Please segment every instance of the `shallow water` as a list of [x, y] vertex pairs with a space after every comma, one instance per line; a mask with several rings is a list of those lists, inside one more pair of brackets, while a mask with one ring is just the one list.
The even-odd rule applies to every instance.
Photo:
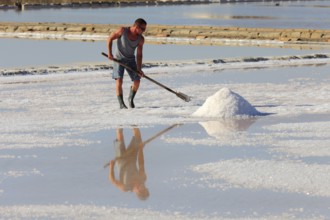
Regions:
[[275, 2], [259, 2], [228, 4], [221, 4], [217, 3], [200, 5], [178, 5], [156, 6], [142, 6], [99, 8], [75, 8], [29, 9], [21, 12], [13, 10], [1, 11], [0, 16], [0, 21], [29, 22], [67, 22], [90, 23], [130, 24], [138, 17], [143, 17], [151, 24], [195, 25], [237, 26], [248, 27], [298, 28], [323, 29], [329, 29], [330, 17], [328, 10], [330, 5], [329, 1], [282, 1], [279, 6], [275, 6]]
[[[274, 135], [272, 131], [265, 131], [262, 127], [294, 121], [294, 123], [301, 123], [309, 118], [312, 122], [329, 120], [329, 115], [302, 115], [295, 118], [263, 117], [254, 119], [243, 126], [233, 127], [238, 121], [227, 124], [222, 124], [217, 136], [209, 136], [206, 129], [205, 124], [185, 124], [174, 127], [157, 137], [158, 133], [167, 129], [171, 126], [159, 125], [139, 128], [143, 141], [155, 137], [143, 148], [144, 156], [144, 165], [147, 178], [144, 184], [150, 193], [146, 200], [140, 200], [134, 192], [123, 192], [109, 181], [109, 168], [108, 163], [116, 157], [116, 150], [113, 142], [116, 138], [116, 129], [108, 129], [86, 134], [85, 138], [94, 143], [88, 146], [66, 146], [55, 148], [10, 149], [2, 150], [1, 169], [2, 176], [1, 189], [2, 205], [48, 204], [62, 204], [68, 206], [75, 206], [81, 204], [91, 204], [98, 206], [137, 209], [145, 208], [164, 213], [186, 213], [190, 216], [198, 216], [203, 215], [207, 218], [211, 216], [236, 218], [257, 216], [261, 217], [282, 215], [280, 213], [289, 213], [297, 217], [318, 215], [319, 216], [329, 216], [328, 206], [330, 199], [326, 197], [315, 197], [298, 193], [278, 192], [267, 189], [246, 189], [228, 185], [223, 181], [208, 180], [206, 175], [193, 172], [191, 168], [201, 164], [209, 164], [241, 158], [245, 160], [263, 160], [270, 161], [287, 156], [280, 153], [272, 152], [273, 148], [267, 145], [259, 144], [252, 146], [248, 142], [236, 146], [223, 144], [209, 144], [215, 140], [250, 137], [257, 135], [267, 136]], [[126, 126], [122, 129], [127, 148], [132, 136], [134, 127]], [[121, 162], [132, 160], [137, 163], [137, 158], [123, 158]], [[117, 166], [115, 172], [115, 178], [119, 180]], [[223, 183], [223, 188], [216, 188]], [[208, 185], [216, 184], [214, 188]], [[201, 143], [203, 139], [208, 141]], [[314, 164], [318, 160], [312, 160]]]
[[[104, 62], [107, 60], [101, 54], [102, 51], [107, 51], [105, 41], [88, 42], [76, 41], [37, 40], [12, 38], [14, 39], [0, 38], [0, 42], [2, 49], [0, 52], [0, 69], [7, 68], [36, 67], [40, 66], [69, 65], [74, 65], [80, 63], [87, 63]], [[157, 61], [169, 61], [192, 60], [215, 59], [242, 57], [263, 57], [267, 56], [300, 55], [315, 53], [323, 53], [328, 50], [321, 46], [316, 48], [312, 46], [309, 48], [302, 45], [302, 49], [297, 45], [296, 49], [282, 47], [274, 45], [269, 47], [243, 45], [239, 46], [235, 45], [210, 46], [204, 45], [150, 44], [147, 41], [144, 47], [144, 62]]]
[[[0, 21], [8, 21], [27, 22], [31, 21], [40, 22], [69, 22], [129, 24], [142, 14], [151, 24], [200, 25], [208, 25], [258, 27], [274, 27], [314, 28], [328, 29], [330, 17], [328, 11], [329, 1], [290, 1], [288, 2], [280, 2], [280, 6], [275, 6], [274, 2], [256, 3], [184, 5], [152, 6], [98, 8], [82, 8], [76, 9], [70, 8], [30, 9], [21, 12], [13, 10], [1, 10]], [[106, 42], [53, 41], [14, 39], [1, 38], [0, 42], [2, 46], [0, 53], [0, 68], [29, 67], [34, 67], [42, 65], [56, 65], [63, 64], [101, 62], [105, 60], [100, 55], [101, 51], [105, 51]], [[290, 55], [322, 52], [328, 48], [301, 46], [300, 51], [298, 46], [292, 49], [283, 45], [270, 45], [266, 48], [254, 45], [250, 46], [237, 44], [217, 46], [195, 45], [176, 45], [170, 44], [150, 45], [147, 40], [144, 51], [144, 61], [165, 60], [181, 60], [238, 57]]]

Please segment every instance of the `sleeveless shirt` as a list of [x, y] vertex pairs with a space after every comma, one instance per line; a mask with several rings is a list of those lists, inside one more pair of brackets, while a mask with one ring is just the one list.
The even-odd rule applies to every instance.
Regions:
[[133, 41], [128, 38], [128, 35], [129, 27], [125, 27], [123, 33], [120, 38], [117, 39], [117, 51], [116, 56], [118, 59], [125, 58], [123, 59], [135, 60], [135, 50], [138, 46], [139, 43], [141, 39], [141, 35], [138, 35], [137, 39]]

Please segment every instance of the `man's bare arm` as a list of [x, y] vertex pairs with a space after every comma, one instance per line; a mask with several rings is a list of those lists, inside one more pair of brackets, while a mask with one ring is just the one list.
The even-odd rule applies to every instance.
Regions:
[[124, 27], [122, 27], [120, 28], [114, 32], [112, 32], [109, 36], [107, 40], [108, 57], [111, 60], [115, 59], [114, 58], [112, 52], [112, 45], [113, 41], [119, 38], [122, 34], [124, 30]]
[[144, 38], [142, 35], [142, 38], [137, 48], [137, 68], [138, 72], [140, 72], [143, 77], [144, 74], [142, 70], [142, 66], [143, 52]]

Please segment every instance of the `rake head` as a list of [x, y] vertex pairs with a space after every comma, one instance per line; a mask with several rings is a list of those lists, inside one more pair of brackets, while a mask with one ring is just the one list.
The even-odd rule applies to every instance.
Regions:
[[177, 92], [176, 95], [183, 100], [187, 102], [189, 102], [191, 99], [189, 96], [180, 92]]

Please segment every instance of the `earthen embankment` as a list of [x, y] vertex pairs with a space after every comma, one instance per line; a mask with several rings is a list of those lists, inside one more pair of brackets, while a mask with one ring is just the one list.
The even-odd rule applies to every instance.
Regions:
[[16, 8], [20, 10], [24, 10], [30, 8], [39, 8], [68, 7], [102, 7], [123, 6], [152, 5], [166, 5], [171, 4], [169, 5], [178, 4], [205, 4], [210, 3], [215, 1], [211, 0], [2, 0], [0, 3], [0, 8]]
[[[270, 40], [288, 42], [317, 42], [330, 43], [330, 30], [296, 29], [253, 28], [208, 26], [189, 26], [157, 25], [150, 24], [152, 25], [148, 25], [147, 30], [144, 34], [145, 36], [163, 38], [182, 38], [211, 40], [214, 39], [238, 39], [261, 40]], [[22, 23], [0, 22], [0, 36], [5, 37], [14, 37], [33, 38], [33, 36], [41, 36], [41, 38], [48, 38], [51, 36], [56, 39], [82, 39], [86, 38], [92, 41], [95, 35], [95, 40], [105, 39], [111, 32], [124, 25], [104, 24], [89, 24], [67, 23]], [[130, 24], [125, 25], [129, 26]]]

